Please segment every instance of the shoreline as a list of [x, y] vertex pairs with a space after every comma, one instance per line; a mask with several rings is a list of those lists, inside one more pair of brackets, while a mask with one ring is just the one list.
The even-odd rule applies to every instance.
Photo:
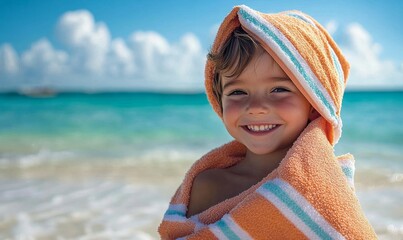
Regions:
[[[46, 237], [50, 238], [60, 236], [71, 238], [122, 237], [135, 236], [139, 239], [159, 239], [156, 229], [167, 207], [171, 197], [183, 178], [186, 171], [192, 162], [183, 163], [147, 164], [141, 164], [134, 166], [121, 165], [110, 163], [78, 164], [55, 164], [46, 167], [40, 166], [18, 169], [0, 169], [0, 188], [4, 194], [0, 199], [0, 216], [3, 220], [0, 225], [1, 238], [15, 238], [15, 232], [22, 234], [32, 234], [31, 237]], [[403, 196], [402, 176], [396, 174], [395, 181], [390, 182], [386, 176], [369, 174], [364, 170], [356, 173], [356, 191], [364, 211], [380, 238], [385, 239], [403, 236], [403, 222], [399, 218], [403, 213], [398, 207], [400, 200]], [[54, 222], [54, 228], [47, 228], [48, 222]], [[37, 228], [43, 230], [36, 232], [30, 231]], [[369, 176], [374, 178], [368, 181]]]

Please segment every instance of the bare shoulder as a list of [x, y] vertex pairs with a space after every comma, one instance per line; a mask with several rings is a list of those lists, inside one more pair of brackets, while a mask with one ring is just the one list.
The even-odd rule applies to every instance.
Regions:
[[188, 217], [199, 213], [207, 209], [212, 206], [216, 203], [217, 195], [217, 189], [218, 191], [217, 183], [221, 182], [220, 175], [221, 169], [210, 169], [205, 171], [204, 171], [197, 175], [193, 181], [187, 215]]

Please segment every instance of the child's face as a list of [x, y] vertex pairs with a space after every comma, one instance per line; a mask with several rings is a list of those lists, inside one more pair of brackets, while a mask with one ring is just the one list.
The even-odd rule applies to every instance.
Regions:
[[222, 77], [223, 94], [222, 95], [223, 121], [229, 133], [237, 140], [245, 145], [249, 151], [259, 155], [268, 154], [291, 147], [291, 146], [306, 126], [309, 119], [313, 113], [313, 109], [305, 98], [296, 87], [290, 79], [268, 53], [259, 51], [252, 59], [241, 74], [237, 77], [232, 78]]

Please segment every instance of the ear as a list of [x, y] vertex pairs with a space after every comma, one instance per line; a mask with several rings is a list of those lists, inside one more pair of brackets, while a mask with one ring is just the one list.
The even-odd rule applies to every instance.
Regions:
[[319, 112], [314, 108], [312, 106], [310, 107], [309, 118], [308, 116], [309, 121], [313, 121], [314, 120], [320, 116]]

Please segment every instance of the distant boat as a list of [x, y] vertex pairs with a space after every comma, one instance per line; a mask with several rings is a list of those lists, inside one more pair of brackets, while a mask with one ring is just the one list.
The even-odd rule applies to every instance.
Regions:
[[57, 93], [55, 90], [47, 87], [37, 87], [35, 88], [31, 88], [21, 89], [19, 92], [20, 94], [31, 97], [36, 97], [41, 98], [52, 97], [56, 95]]

